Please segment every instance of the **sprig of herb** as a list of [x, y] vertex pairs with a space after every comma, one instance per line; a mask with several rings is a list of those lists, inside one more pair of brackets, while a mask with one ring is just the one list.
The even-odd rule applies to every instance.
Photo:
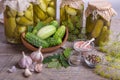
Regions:
[[120, 34], [117, 35], [113, 37], [116, 37], [112, 39], [114, 40], [110, 40], [109, 43], [104, 46], [100, 48], [100, 50], [106, 53], [105, 60], [106, 58], [107, 64], [104, 64], [96, 66], [95, 71], [96, 73], [104, 77], [109, 78], [113, 80], [120, 80], [120, 75], [119, 77], [120, 73], [120, 63], [119, 65], [120, 61]]
[[70, 55], [72, 50], [70, 49], [72, 48], [67, 48], [63, 51], [63, 55], [66, 56], [64, 57], [68, 59]]
[[53, 61], [51, 60], [54, 59], [59, 59], [60, 54], [54, 54], [54, 55], [46, 57], [43, 61], [43, 64], [45, 64]]
[[62, 67], [67, 68], [69, 66], [68, 59], [71, 53], [72, 49], [71, 48], [67, 48], [62, 52], [64, 53], [56, 54], [55, 54], [51, 56], [46, 57], [43, 61], [44, 64], [47, 64], [47, 67], [50, 68], [57, 68], [58, 69]]

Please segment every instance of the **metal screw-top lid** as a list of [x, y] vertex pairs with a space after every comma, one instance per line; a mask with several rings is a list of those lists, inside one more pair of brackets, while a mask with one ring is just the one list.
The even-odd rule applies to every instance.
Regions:
[[113, 16], [117, 14], [115, 10], [113, 9], [111, 4], [106, 0], [91, 0], [88, 4], [88, 6], [85, 12], [86, 16], [86, 17], [90, 15], [91, 14], [95, 15], [93, 16], [99, 15], [107, 21], [110, 21], [112, 16]]

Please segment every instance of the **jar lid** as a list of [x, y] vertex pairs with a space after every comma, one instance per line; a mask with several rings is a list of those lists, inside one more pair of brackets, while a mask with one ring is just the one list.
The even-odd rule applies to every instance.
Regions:
[[88, 6], [94, 9], [102, 10], [106, 10], [112, 7], [112, 6], [108, 1], [104, 0], [91, 0], [88, 4]]
[[19, 12], [23, 12], [24, 11], [29, 7], [31, 1], [32, 3], [32, 0], [31, 0], [6, 0], [4, 3], [4, 8], [6, 8], [6, 6], [9, 6], [10, 8]]
[[84, 4], [83, 0], [62, 0], [61, 7], [65, 7], [63, 6], [67, 5], [73, 8], [77, 9], [81, 9], [81, 4]]
[[113, 9], [111, 4], [106, 0], [91, 0], [88, 4], [88, 6], [85, 12], [86, 17], [87, 17], [91, 14], [93, 14], [93, 17], [97, 18], [95, 17], [98, 15], [99, 15], [104, 19], [107, 21], [110, 21], [112, 16], [116, 15], [117, 14], [115, 10]]

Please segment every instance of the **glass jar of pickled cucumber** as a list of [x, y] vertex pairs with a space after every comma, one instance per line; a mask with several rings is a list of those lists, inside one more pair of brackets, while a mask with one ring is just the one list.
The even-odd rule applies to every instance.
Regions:
[[84, 4], [82, 0], [63, 0], [60, 7], [60, 24], [63, 24], [67, 26], [69, 30], [68, 42], [69, 41], [73, 41], [77, 39], [81, 39], [81, 34], [83, 23], [83, 18]]
[[4, 26], [5, 34], [6, 38], [9, 43], [13, 43], [17, 44], [22, 42], [21, 41], [20, 37], [21, 33], [26, 31], [27, 27], [33, 25], [33, 7], [31, 3], [23, 0], [18, 0], [20, 1], [16, 0], [7, 0], [6, 2], [5, 0], [4, 6], [5, 4], [4, 19]]
[[88, 4], [88, 6], [85, 12], [86, 16], [86, 35], [88, 39], [95, 38], [95, 45], [98, 46], [104, 46], [109, 40], [110, 31], [110, 27], [112, 16], [116, 14], [116, 13], [112, 7], [110, 3], [105, 0], [93, 0], [95, 1], [90, 1]]
[[56, 15], [56, 0], [37, 0], [33, 3], [34, 17], [34, 21], [35, 25], [40, 21], [45, 22], [43, 23], [48, 23], [55, 19]]

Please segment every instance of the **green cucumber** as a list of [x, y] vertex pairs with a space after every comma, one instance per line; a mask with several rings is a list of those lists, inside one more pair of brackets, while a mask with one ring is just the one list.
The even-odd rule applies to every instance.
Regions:
[[41, 39], [37, 36], [29, 32], [27, 32], [25, 36], [25, 38], [28, 42], [36, 47], [38, 47], [42, 46], [42, 48], [46, 48], [50, 46], [49, 45], [46, 41]]
[[65, 29], [66, 29], [64, 25], [61, 25], [57, 30], [54, 35], [53, 37], [55, 38], [59, 38], [63, 39], [63, 38], [65, 34]]
[[56, 27], [52, 25], [47, 25], [43, 27], [38, 31], [37, 36], [38, 36], [42, 39], [46, 39], [51, 36], [56, 32]]
[[37, 24], [33, 29], [32, 33], [36, 35], [39, 30], [44, 26], [46, 25], [42, 22], [38, 22]]

